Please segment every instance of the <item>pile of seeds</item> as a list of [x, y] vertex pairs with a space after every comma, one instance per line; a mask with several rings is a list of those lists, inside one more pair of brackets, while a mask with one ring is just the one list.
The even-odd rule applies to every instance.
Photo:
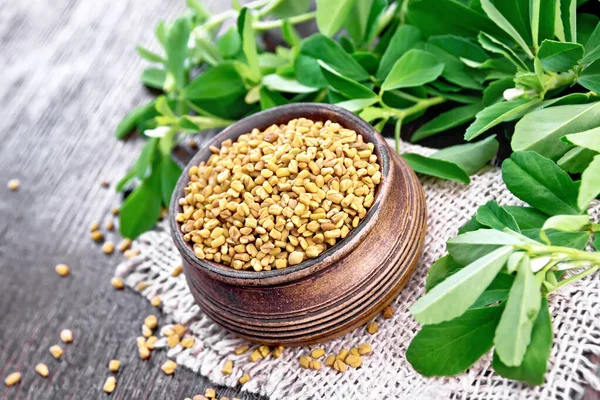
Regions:
[[376, 189], [382, 178], [373, 143], [364, 143], [362, 136], [331, 121], [323, 123], [302, 118], [292, 120], [286, 125], [273, 125], [261, 132], [257, 129], [240, 136], [236, 142], [224, 141], [220, 149], [211, 147], [213, 153], [208, 161], [189, 169], [190, 182], [185, 189], [185, 196], [179, 200], [183, 212], [176, 216], [186, 241], [191, 242], [198, 258], [216, 261], [239, 270], [251, 270], [258, 271], [284, 268], [315, 257], [347, 236], [365, 216], [373, 203]]

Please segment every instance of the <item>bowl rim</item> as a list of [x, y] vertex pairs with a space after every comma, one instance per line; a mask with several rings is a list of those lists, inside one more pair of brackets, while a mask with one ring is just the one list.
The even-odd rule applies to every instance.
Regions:
[[[313, 274], [349, 254], [373, 228], [381, 211], [381, 204], [384, 199], [388, 198], [395, 172], [389, 148], [384, 138], [370, 124], [351, 112], [338, 106], [324, 103], [295, 103], [267, 109], [244, 118], [227, 127], [216, 135], [200, 150], [191, 159], [183, 170], [173, 191], [169, 208], [169, 224], [172, 237], [176, 247], [188, 265], [204, 270], [214, 278], [233, 284], [243, 284], [257, 286], [266, 286], [288, 282]], [[184, 240], [180, 225], [174, 217], [182, 210], [179, 201], [189, 181], [189, 169], [208, 159], [212, 153], [209, 147], [214, 146], [220, 148], [222, 142], [228, 139], [234, 140], [241, 135], [250, 132], [254, 127], [262, 130], [274, 124], [281, 124], [293, 119], [303, 117], [321, 121], [331, 120], [362, 135], [367, 143], [373, 143], [381, 168], [382, 178], [375, 195], [374, 202], [358, 226], [351, 231], [346, 238], [332, 246], [315, 258], [306, 260], [299, 264], [281, 269], [275, 269], [268, 271], [254, 271], [236, 270], [231, 267], [209, 260], [202, 260], [196, 257], [192, 245]]]

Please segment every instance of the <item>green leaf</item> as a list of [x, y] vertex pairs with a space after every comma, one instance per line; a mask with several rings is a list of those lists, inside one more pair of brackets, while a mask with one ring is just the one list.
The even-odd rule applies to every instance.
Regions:
[[515, 100], [497, 103], [485, 108], [476, 115], [476, 120], [468, 128], [465, 133], [465, 140], [469, 141], [485, 132], [491, 128], [503, 122], [508, 120], [521, 113], [531, 108], [541, 101], [538, 99], [529, 100], [524, 98]]
[[366, 52], [355, 52], [350, 55], [370, 74], [375, 74], [378, 68], [379, 62], [378, 58], [372, 53], [364, 51]]
[[476, 218], [476, 214], [460, 228], [459, 227], [458, 234], [460, 235], [464, 233], [475, 231], [480, 229], [487, 228], [479, 222]]
[[304, 85], [316, 88], [324, 88], [328, 86], [328, 83], [317, 60], [311, 57], [301, 54], [295, 58], [295, 75], [297, 80]]
[[332, 68], [322, 61], [318, 60], [318, 62], [322, 69], [323, 74], [330, 86], [349, 98], [356, 99], [362, 99], [377, 98], [377, 95], [372, 90], [353, 80], [345, 77], [339, 74]]
[[600, 59], [600, 23], [598, 23], [595, 28], [593, 32], [587, 41], [585, 45], [585, 54], [580, 63], [584, 64]]
[[540, 238], [550, 245], [550, 241], [546, 232], [551, 229], [564, 232], [575, 232], [584, 228], [591, 223], [587, 215], [558, 215], [551, 217], [545, 222], [540, 231]]
[[504, 78], [493, 82], [489, 84], [486, 88], [483, 93], [483, 102], [485, 106], [489, 106], [493, 104], [504, 100], [503, 94], [505, 90], [510, 89], [515, 87], [514, 79], [512, 78]]
[[577, 203], [579, 207], [579, 209], [583, 211], [587, 209], [588, 205], [600, 194], [600, 155], [596, 155], [590, 165], [586, 168], [582, 174]]
[[437, 325], [424, 326], [411, 342], [406, 352], [406, 357], [416, 371], [425, 376], [449, 376], [457, 374], [465, 370], [475, 363], [479, 358], [490, 350], [493, 344], [494, 333], [504, 306], [494, 306], [470, 310], [460, 317]]
[[155, 106], [155, 99], [145, 104], [137, 107], [133, 109], [121, 120], [116, 129], [114, 134], [116, 138], [121, 139], [125, 138], [136, 126], [140, 122], [150, 118], [152, 118], [156, 115]]
[[230, 63], [226, 63], [207, 70], [194, 79], [185, 90], [186, 97], [193, 100], [201, 99], [206, 100], [233, 95], [245, 92], [244, 84], [234, 65]]
[[581, 132], [574, 133], [566, 135], [561, 138], [561, 141], [574, 145], [589, 149], [600, 153], [600, 126]]
[[556, 7], [555, 6], [555, 0], [547, 1], [549, 0], [532, 0], [530, 4], [532, 41], [534, 46], [536, 46], [544, 40], [554, 38], [554, 24]]
[[281, 105], [288, 104], [287, 100], [277, 92], [271, 91], [264, 87], [260, 87], [260, 100], [261, 110], [263, 110]]
[[286, 59], [273, 53], [267, 53], [263, 53], [258, 56], [260, 70], [263, 75], [274, 73], [276, 69], [287, 64], [288, 62]]
[[[474, 309], [488, 306], [496, 303], [505, 301], [508, 297], [510, 289], [514, 281], [514, 276], [500, 272], [492, 282], [473, 304], [469, 309]], [[508, 259], [510, 260], [515, 253]]]
[[219, 51], [217, 47], [209, 41], [201, 37], [197, 37], [194, 39], [195, 47], [194, 55], [198, 57], [209, 65], [214, 66], [218, 65], [223, 63], [223, 58]]
[[509, 274], [511, 274], [517, 270], [524, 257], [528, 256], [527, 255], [526, 252], [520, 251], [513, 253], [509, 258], [508, 262], [507, 263], [506, 269]]
[[270, 14], [278, 18], [288, 18], [300, 14], [307, 12], [311, 4], [311, 0], [279, 0], [275, 2], [278, 3], [271, 11]]
[[409, 50], [414, 48], [421, 42], [422, 38], [419, 29], [411, 25], [400, 25], [396, 30], [388, 46], [382, 56], [376, 76], [379, 81], [383, 81], [390, 71], [397, 60], [405, 53]]
[[595, 233], [594, 235], [593, 244], [594, 248], [598, 251], [600, 251], [600, 233]]
[[452, 180], [467, 184], [470, 183], [470, 179], [467, 173], [453, 162], [430, 158], [418, 154], [410, 153], [405, 153], [401, 156], [409, 165], [413, 170], [419, 173], [445, 179]]
[[281, 29], [283, 39], [292, 47], [299, 45], [302, 39], [298, 32], [294, 27], [287, 18], [283, 22]]
[[360, 64], [341, 48], [339, 44], [327, 37], [320, 34], [314, 34], [303, 40], [301, 46], [301, 53], [309, 56], [315, 59], [321, 60], [346, 77], [358, 81], [368, 80], [369, 75]]
[[440, 114], [436, 117], [428, 122], [416, 131], [411, 138], [411, 142], [418, 141], [457, 126], [459, 126], [474, 119], [476, 114], [483, 108], [482, 103], [477, 103], [454, 108], [444, 113]]
[[520, 229], [515, 219], [505, 208], [500, 206], [496, 201], [492, 200], [483, 205], [478, 208], [476, 216], [477, 221], [483, 225], [502, 231], [506, 228], [510, 229], [516, 232], [520, 232]]
[[490, 0], [481, 0], [481, 4], [484, 10], [489, 17], [503, 30], [516, 41], [530, 58], [534, 57], [525, 41], [519, 33], [496, 7]]
[[462, 315], [477, 299], [496, 276], [508, 259], [513, 250], [511, 246], [504, 246], [476, 260], [458, 271], [433, 288], [410, 307], [410, 311], [417, 321], [423, 324], [436, 324], [453, 319]]
[[241, 39], [239, 33], [235, 27], [230, 27], [225, 33], [218, 38], [217, 43], [217, 47], [219, 51], [223, 56], [227, 58], [231, 58], [238, 54], [241, 48]]
[[522, 206], [503, 206], [515, 219], [518, 225], [520, 230], [523, 230], [537, 228], [541, 228], [548, 217], [549, 216], [534, 208]]
[[420, 50], [412, 49], [405, 53], [394, 65], [382, 85], [382, 90], [390, 90], [400, 88], [420, 86], [436, 79], [440, 76], [444, 68], [444, 64], [438, 62], [435, 56], [427, 52]]
[[466, 265], [478, 260], [491, 252], [496, 250], [500, 247], [522, 244], [521, 240], [515, 236], [508, 233], [491, 229], [478, 229], [480, 230], [467, 232], [460, 235], [447, 241], [447, 248], [449, 252], [456, 261], [462, 265]]
[[512, 49], [494, 37], [489, 35], [482, 31], [477, 37], [479, 42], [484, 49], [494, 53], [502, 55], [509, 61], [514, 64], [517, 69], [528, 70], [526, 65], [517, 55]]
[[502, 165], [502, 176], [507, 187], [515, 196], [548, 215], [558, 215], [562, 214], [575, 215], [580, 214], [577, 204], [576, 194], [578, 190], [577, 186], [563, 170], [550, 160], [533, 151], [513, 153]]
[[503, 363], [508, 366], [516, 366], [520, 365], [530, 342], [532, 329], [541, 305], [541, 282], [536, 279], [531, 269], [529, 256], [524, 256], [517, 270], [517, 276], [511, 288], [507, 302], [496, 330], [494, 341], [496, 354]]
[[599, 93], [600, 91], [600, 61], [596, 61], [586, 67], [580, 74], [577, 80], [578, 83], [587, 89]]
[[430, 158], [452, 162], [457, 165], [469, 175], [474, 174], [483, 168], [494, 156], [498, 150], [499, 144], [493, 135], [479, 142], [453, 146], [442, 149], [431, 155]]
[[311, 87], [306, 86], [294, 79], [285, 78], [275, 74], [269, 74], [271, 75], [264, 76], [262, 80], [263, 84], [269, 89], [275, 91], [290, 93], [308, 93], [313, 92], [317, 90], [317, 88]]
[[577, 0], [557, 0], [560, 5], [560, 18], [564, 32], [564, 41], [571, 42], [576, 42], [576, 12]]
[[166, 207], [168, 207], [170, 202], [173, 191], [180, 176], [182, 172], [182, 170], [177, 163], [174, 162], [169, 155], [166, 156], [161, 154], [159, 164], [159, 168], [161, 176], [160, 180], [161, 186], [162, 204]]
[[480, 63], [482, 63], [489, 59], [489, 56], [476, 44], [468, 39], [458, 36], [448, 34], [450, 35], [445, 35], [433, 36], [428, 39], [428, 42], [438, 47], [457, 58], [462, 58]]
[[449, 254], [440, 258], [431, 266], [427, 276], [426, 281], [425, 288], [426, 292], [430, 291], [431, 289], [444, 280], [449, 276], [455, 272], [464, 267], [459, 264]]
[[600, 22], [600, 17], [596, 15], [586, 13], [578, 12], [577, 17], [577, 42], [584, 45], [588, 43], [589, 40], [593, 35], [595, 29]]
[[570, 149], [568, 145], [560, 141], [561, 136], [571, 133], [584, 131], [598, 126], [600, 119], [600, 103], [592, 103], [588, 104], [555, 106], [536, 110], [527, 114], [516, 124], [511, 142], [512, 151], [533, 150], [544, 156], [553, 159], [558, 159]]
[[546, 298], [542, 298], [540, 309], [533, 326], [531, 337], [531, 341], [526, 351], [521, 364], [515, 367], [506, 366], [501, 360], [495, 351], [493, 361], [493, 369], [500, 375], [506, 378], [526, 382], [531, 385], [542, 385], [544, 382], [544, 376], [547, 369], [547, 365], [551, 350], [553, 338], [552, 325], [551, 318]]
[[187, 57], [187, 46], [190, 33], [190, 29], [188, 24], [188, 20], [184, 18], [181, 18], [176, 20], [167, 32], [165, 47], [167, 58], [166, 66], [173, 76], [177, 87], [181, 88], [185, 87], [188, 78], [185, 66], [185, 61]]
[[435, 56], [439, 63], [444, 63], [444, 68], [442, 73], [442, 77], [452, 83], [464, 88], [478, 90], [482, 90], [482, 85], [477, 79], [478, 74], [482, 76], [483, 72], [467, 68], [461, 60], [454, 56], [431, 43], [425, 43], [425, 50]]
[[375, 104], [378, 100], [377, 96], [372, 98], [363, 98], [348, 100], [340, 102], [334, 104], [338, 106], [346, 109], [352, 112], [357, 112], [369, 106]]
[[141, 76], [141, 82], [146, 86], [160, 90], [164, 90], [165, 82], [167, 78], [167, 73], [164, 69], [154, 68], [146, 68], [143, 72]]
[[544, 40], [539, 50], [537, 55], [541, 62], [544, 69], [556, 72], [565, 72], [570, 70], [574, 66], [575, 66], [582, 57], [584, 52], [583, 46], [577, 43], [568, 43], [551, 40]]
[[252, 14], [248, 10], [247, 8], [243, 8], [239, 14], [237, 23], [238, 31], [242, 41], [242, 48], [247, 60], [248, 66], [257, 79], [261, 76], [258, 60], [256, 37], [252, 28], [253, 20]]
[[360, 1], [354, 1], [353, 9], [350, 12], [353, 18], [347, 18], [344, 25], [349, 35], [357, 46], [362, 46], [363, 43], [368, 43], [378, 17], [387, 5], [387, 0], [362, 0]]
[[319, 31], [324, 35], [330, 37], [339, 31], [344, 24], [350, 12], [353, 8], [354, 2], [356, 0], [317, 0], [316, 3], [316, 21]]
[[528, 45], [532, 45], [530, 6], [530, 0], [492, 0], [493, 4], [497, 9], [506, 19], [510, 24], [519, 34]]
[[454, 101], [465, 104], [472, 104], [477, 103], [481, 101], [481, 96], [473, 96], [464, 94], [446, 93], [440, 91], [434, 88], [429, 86], [425, 86], [424, 89], [427, 94], [438, 96]]
[[590, 164], [597, 152], [581, 147], [577, 147], [570, 150], [566, 153], [557, 161], [557, 165], [567, 172], [572, 174], [581, 173], [584, 171], [586, 167]]
[[[552, 246], [561, 246], [573, 248], [580, 250], [584, 250], [589, 240], [590, 234], [589, 232], [564, 232], [553, 230], [549, 230], [546, 235]], [[528, 229], [526, 230], [522, 230], [522, 234], [531, 239], [539, 241], [541, 229]]]
[[161, 192], [161, 177], [158, 169], [153, 166], [152, 171], [149, 176], [142, 181], [126, 199], [120, 210], [120, 222], [119, 226], [121, 235], [126, 238], [134, 239], [142, 233], [152, 229], [155, 225], [160, 214], [162, 201]]
[[136, 46], [136, 50], [141, 57], [149, 61], [159, 63], [165, 63], [165, 59], [161, 56], [151, 51], [140, 45]]

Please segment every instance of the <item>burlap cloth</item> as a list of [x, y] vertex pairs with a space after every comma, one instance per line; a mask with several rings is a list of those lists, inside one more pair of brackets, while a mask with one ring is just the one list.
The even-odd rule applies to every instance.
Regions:
[[[424, 253], [414, 275], [393, 305], [397, 311], [389, 321], [378, 316], [379, 332], [371, 336], [361, 327], [340, 338], [320, 345], [328, 354], [363, 343], [370, 343], [374, 350], [372, 355], [363, 357], [363, 367], [341, 374], [328, 367], [318, 371], [300, 369], [297, 357], [310, 353], [310, 347], [286, 349], [280, 359], [265, 358], [253, 363], [248, 360], [249, 353], [238, 356], [233, 352], [235, 348], [248, 343], [223, 329], [208, 319], [194, 302], [186, 284], [184, 276], [172, 277], [171, 270], [181, 262], [164, 221], [154, 230], [141, 236], [134, 246], [141, 250], [140, 255], [119, 265], [116, 271], [134, 291], [139, 282], [151, 283], [140, 293], [148, 299], [158, 294], [163, 302], [161, 322], [169, 321], [185, 324], [196, 342], [192, 349], [183, 349], [180, 345], [169, 350], [163, 338], [156, 346], [168, 349], [168, 355], [179, 364], [205, 376], [217, 384], [235, 386], [242, 375], [247, 372], [252, 379], [243, 386], [243, 390], [259, 393], [273, 399], [293, 398], [310, 399], [434, 399], [442, 398], [467, 399], [563, 399], [581, 396], [586, 385], [600, 391], [599, 366], [589, 360], [592, 355], [600, 356], [600, 280], [598, 274], [585, 278], [553, 294], [550, 299], [554, 333], [554, 342], [545, 384], [536, 388], [499, 377], [491, 368], [491, 353], [485, 356], [466, 372], [451, 378], [426, 378], [415, 372], [404, 356], [407, 348], [419, 327], [407, 309], [424, 293], [425, 278], [430, 265], [445, 252], [445, 240], [456, 235], [459, 228], [474, 214], [477, 207], [492, 199], [502, 204], [522, 204], [504, 187], [499, 169], [489, 167], [472, 177], [470, 185], [421, 176], [426, 195], [429, 217]], [[433, 150], [403, 143], [402, 150], [427, 154]], [[234, 360], [233, 374], [226, 376], [220, 372], [226, 359]], [[600, 206], [591, 211], [597, 216]]]

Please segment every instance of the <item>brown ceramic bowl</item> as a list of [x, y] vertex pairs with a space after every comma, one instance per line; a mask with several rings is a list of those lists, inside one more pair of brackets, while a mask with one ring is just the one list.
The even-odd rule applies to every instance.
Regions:
[[327, 104], [309, 103], [297, 103], [273, 108], [247, 117], [223, 130], [209, 144], [217, 147], [228, 138], [233, 140], [254, 128], [263, 129], [273, 124], [284, 124], [295, 118], [304, 117], [317, 121], [331, 120], [362, 135], [365, 140], [375, 144], [375, 152], [381, 165], [382, 180], [377, 190], [374, 203], [363, 220], [346, 238], [317, 257], [284, 269], [267, 271], [239, 271], [212, 261], [197, 259], [189, 242], [185, 242], [175, 215], [182, 211], [178, 201], [189, 181], [188, 169], [209, 158], [211, 153], [207, 146], [194, 156], [179, 179], [172, 198], [169, 218], [174, 242], [182, 256], [185, 275], [192, 294], [203, 312], [226, 329], [252, 341], [266, 344], [301, 345], [325, 341], [365, 324], [374, 317], [398, 295], [411, 276], [421, 254], [426, 227], [426, 206], [422, 188], [414, 173], [396, 153], [391, 151], [382, 136], [370, 125], [347, 110]]

